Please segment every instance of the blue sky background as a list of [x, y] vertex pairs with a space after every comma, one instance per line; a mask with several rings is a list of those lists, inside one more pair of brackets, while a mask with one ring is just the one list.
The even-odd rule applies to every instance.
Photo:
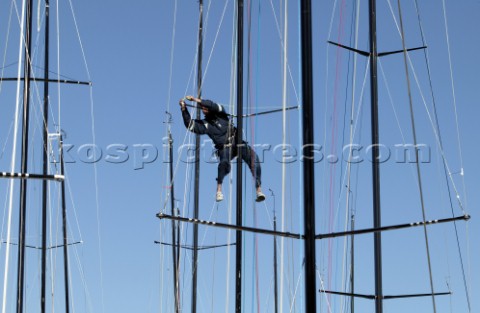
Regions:
[[[69, 221], [72, 242], [83, 241], [71, 248], [71, 273], [75, 307], [84, 312], [173, 312], [171, 249], [153, 242], [170, 240], [171, 222], [156, 219], [157, 212], [170, 212], [168, 189], [168, 165], [165, 147], [169, 112], [175, 148], [175, 196], [183, 216], [193, 216], [193, 167], [181, 145], [194, 142], [184, 128], [177, 101], [188, 94], [196, 94], [196, 65], [198, 1], [144, 1], [128, 2], [87, 0], [72, 3], [81, 41], [80, 45], [68, 3], [60, 3], [60, 68], [52, 61], [52, 71], [83, 81], [92, 81], [93, 86], [62, 86], [61, 92], [52, 86], [52, 118], [66, 132]], [[321, 147], [315, 167], [316, 233], [340, 231], [346, 227], [346, 161], [332, 159], [331, 155], [342, 156], [351, 129], [344, 125], [354, 96], [355, 132], [353, 142], [363, 147], [357, 154], [363, 161], [353, 164], [349, 205], [354, 209], [356, 228], [372, 227], [371, 169], [367, 150], [370, 140], [369, 82], [363, 79], [368, 68], [365, 57], [357, 57], [357, 72], [353, 72], [353, 55], [327, 44], [327, 40], [352, 45], [352, 3], [313, 1], [315, 141]], [[478, 312], [480, 305], [476, 297], [480, 275], [476, 266], [480, 257], [475, 239], [480, 235], [476, 211], [479, 168], [477, 164], [478, 103], [476, 92], [479, 64], [476, 60], [480, 3], [471, 0], [459, 2], [446, 1], [449, 47], [446, 43], [442, 1], [420, 3], [422, 26], [427, 43], [434, 96], [449, 170], [466, 213], [473, 215], [469, 223], [457, 222], [458, 238], [470, 290], [471, 312]], [[413, 143], [403, 54], [383, 57], [379, 66], [380, 140], [390, 154], [381, 165], [382, 224], [389, 225], [420, 221], [422, 216], [414, 164], [402, 162], [395, 145]], [[245, 36], [245, 112], [255, 112], [282, 107], [282, 46], [283, 10], [277, 1], [252, 1], [245, 9], [251, 9], [251, 49]], [[244, 225], [271, 228], [274, 208], [280, 229], [282, 222], [282, 113], [275, 113], [245, 120], [245, 139], [262, 151], [263, 187], [268, 199], [258, 206], [252, 199], [254, 194], [249, 172], [244, 177]], [[445, 175], [430, 118], [433, 112], [423, 51], [409, 53], [415, 73], [409, 68], [418, 142], [430, 148], [430, 160], [422, 164], [422, 182], [427, 220], [463, 214], [453, 193], [452, 208], [446, 190]], [[202, 95], [225, 105], [231, 113], [235, 110], [235, 91], [231, 91], [234, 0], [205, 2], [204, 82]], [[384, 295], [430, 292], [423, 227], [387, 232], [383, 235]], [[468, 312], [453, 223], [428, 227], [428, 232], [435, 291], [453, 290], [453, 295], [436, 298], [437, 312]], [[244, 312], [273, 312], [272, 272], [273, 244], [271, 236], [244, 234]], [[200, 251], [198, 312], [233, 312], [235, 248]], [[289, 162], [285, 167], [284, 224], [286, 232], [303, 233], [299, 109], [287, 112], [287, 138]], [[206, 137], [202, 139], [200, 218], [228, 223], [230, 211], [234, 217], [235, 166], [225, 185], [226, 200], [217, 205], [214, 201], [216, 165], [208, 159], [212, 150]], [[303, 242], [289, 239], [284, 241], [283, 311], [303, 312]], [[317, 289], [343, 290], [345, 245], [343, 239], [317, 241]], [[298, 17], [298, 3], [289, 0], [287, 107], [300, 104]], [[373, 294], [373, 235], [362, 235], [355, 238], [355, 292]], [[387, 2], [378, 3], [378, 52], [403, 49]], [[13, 17], [12, 30], [6, 37], [11, 3], [2, 3], [1, 39], [7, 39], [4, 76], [16, 76], [18, 47], [18, 24]], [[431, 298], [385, 300], [384, 312], [433, 312]], [[413, 2], [402, 4], [407, 47], [423, 46]], [[31, 183], [28, 239], [31, 244], [39, 243], [39, 215], [40, 183]], [[29, 252], [27, 311], [36, 312], [38, 300], [38, 252]], [[183, 310], [190, 310], [191, 256], [189, 250], [182, 250], [181, 277]], [[199, 226], [201, 245], [222, 244], [234, 241], [235, 232]], [[317, 312], [347, 312], [345, 298], [318, 294]], [[2, 115], [12, 121], [15, 83], [2, 83]], [[12, 136], [10, 123], [1, 127], [3, 153], [1, 167], [9, 170]], [[366, 2], [361, 2], [358, 49], [368, 50]], [[51, 273], [56, 273], [56, 293], [62, 292], [61, 254], [53, 252]], [[14, 290], [16, 246], [11, 246], [9, 290]], [[375, 312], [372, 300], [356, 300], [356, 311]], [[183, 244], [191, 244], [192, 225], [182, 224]], [[41, 142], [38, 116], [33, 127], [32, 148]], [[35, 116], [41, 112], [41, 83], [33, 99]], [[453, 99], [448, 50], [450, 50], [455, 95]], [[39, 49], [33, 63], [43, 64], [43, 53]], [[1, 243], [2, 274], [7, 246]], [[7, 308], [14, 309], [14, 292], [10, 293]], [[52, 212], [52, 225], [58, 225], [58, 212]], [[15, 212], [12, 242], [17, 237]], [[1, 238], [6, 238], [5, 212]], [[2, 181], [1, 192], [7, 195], [7, 183]], [[53, 37], [52, 59], [58, 53]], [[55, 295], [55, 305], [61, 306], [61, 295]], [[34, 47], [41, 49], [44, 40], [39, 38]], [[41, 163], [32, 162], [31, 169], [41, 169]], [[352, 94], [352, 74], [356, 76], [355, 90]], [[38, 146], [30, 155], [41, 155]], [[38, 67], [36, 76], [44, 75]]]

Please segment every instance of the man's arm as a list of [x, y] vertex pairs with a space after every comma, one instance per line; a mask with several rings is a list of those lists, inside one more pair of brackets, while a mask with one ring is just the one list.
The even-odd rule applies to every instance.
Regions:
[[205, 121], [193, 119], [191, 119], [191, 116], [189, 112], [186, 108], [186, 104], [182, 98], [179, 102], [179, 104], [181, 108], [183, 121], [186, 128], [191, 131], [198, 134], [206, 134], [207, 132], [207, 127], [204, 122]]
[[205, 107], [211, 112], [217, 113], [218, 112], [225, 112], [225, 110], [223, 106], [214, 102], [210, 100], [196, 98], [192, 96], [186, 96], [185, 98], [190, 101], [193, 101], [197, 103], [203, 107]]

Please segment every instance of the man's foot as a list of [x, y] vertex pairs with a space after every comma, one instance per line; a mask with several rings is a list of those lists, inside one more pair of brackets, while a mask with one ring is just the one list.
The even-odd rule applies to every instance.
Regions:
[[264, 201], [266, 197], [265, 198], [265, 194], [264, 194], [260, 191], [258, 191], [256, 195], [257, 196], [256, 198], [256, 202], [260, 202]]
[[223, 193], [221, 191], [217, 191], [216, 196], [216, 201], [219, 202], [223, 200], [224, 198]]

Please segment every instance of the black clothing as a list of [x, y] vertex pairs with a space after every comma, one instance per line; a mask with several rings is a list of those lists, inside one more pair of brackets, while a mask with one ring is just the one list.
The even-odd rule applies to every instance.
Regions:
[[[182, 115], [185, 126], [188, 130], [197, 134], [207, 134], [212, 140], [217, 150], [216, 153], [219, 158], [218, 174], [217, 181], [221, 185], [225, 176], [230, 172], [231, 168], [230, 161], [237, 156], [237, 146], [235, 141], [236, 133], [236, 129], [230, 119], [223, 106], [210, 100], [202, 100], [199, 105], [208, 108], [209, 113], [202, 120], [196, 119], [191, 119], [190, 113], [186, 109], [182, 110]], [[257, 188], [261, 186], [261, 169], [258, 157], [252, 148], [243, 140], [240, 150], [242, 160], [247, 163], [255, 179], [255, 184]]]
[[213, 141], [217, 149], [223, 148], [224, 145], [229, 143], [232, 144], [235, 137], [235, 130], [232, 123], [229, 119], [227, 113], [225, 113], [224, 107], [209, 100], [202, 100], [201, 106], [208, 108], [209, 112], [203, 120], [191, 119], [190, 113], [186, 109], [182, 111], [182, 115], [185, 126], [189, 130], [197, 134], [207, 134]]
[[[253, 149], [244, 141], [240, 149], [240, 151], [242, 160], [247, 164], [255, 180], [255, 187], [257, 188], [261, 186], [261, 170], [260, 163], [258, 157]], [[217, 181], [221, 185], [225, 176], [230, 172], [231, 168], [230, 161], [237, 156], [237, 147], [236, 145], [230, 148], [228, 147], [221, 149], [217, 150], [216, 154], [219, 158], [218, 172]]]

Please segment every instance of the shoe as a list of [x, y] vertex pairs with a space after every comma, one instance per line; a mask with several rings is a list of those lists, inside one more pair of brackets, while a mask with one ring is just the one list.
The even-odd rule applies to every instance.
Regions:
[[265, 194], [264, 194], [260, 191], [261, 192], [257, 192], [256, 197], [256, 202], [260, 202], [264, 201], [266, 197]]
[[223, 193], [220, 191], [219, 190], [216, 194], [216, 201], [219, 202], [223, 200], [224, 198]]

